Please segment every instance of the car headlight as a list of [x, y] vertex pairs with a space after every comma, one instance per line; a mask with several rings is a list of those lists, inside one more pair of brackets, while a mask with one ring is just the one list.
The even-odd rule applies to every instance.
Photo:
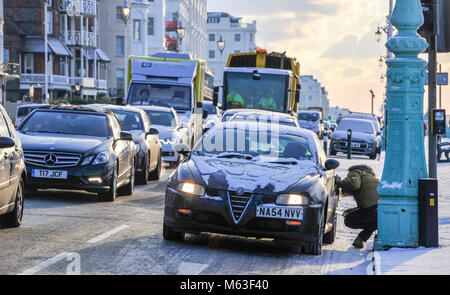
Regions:
[[94, 157], [95, 156], [90, 156], [86, 158], [85, 158], [81, 165], [84, 166], [89, 165], [92, 161]]
[[279, 205], [286, 205], [290, 206], [301, 205], [306, 205], [310, 202], [309, 201], [308, 197], [304, 195], [294, 194], [281, 194], [283, 195], [279, 195], [276, 201], [276, 204]]
[[178, 183], [177, 190], [179, 191], [188, 194], [197, 196], [201, 196], [205, 195], [205, 190], [203, 186], [190, 182], [184, 182], [179, 184]]
[[108, 162], [110, 158], [109, 152], [102, 152], [98, 154], [92, 164], [92, 165], [96, 165], [103, 164]]

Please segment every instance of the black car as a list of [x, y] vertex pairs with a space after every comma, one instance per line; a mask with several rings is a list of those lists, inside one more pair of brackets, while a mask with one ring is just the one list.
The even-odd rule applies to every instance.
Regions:
[[336, 155], [338, 152], [347, 153], [348, 131], [350, 129], [352, 130], [351, 149], [351, 153], [354, 154], [365, 155], [370, 157], [370, 159], [376, 159], [377, 155], [381, 152], [381, 131], [377, 131], [376, 128], [371, 120], [348, 118], [343, 118], [340, 122], [337, 128], [332, 135], [330, 145], [330, 155]]
[[[328, 160], [317, 137], [313, 132], [300, 128], [251, 122], [228, 122], [218, 124], [204, 135], [192, 152], [169, 178], [166, 189], [163, 237], [167, 240], [183, 240], [185, 233], [196, 233], [206, 232], [274, 239], [278, 242], [302, 246], [306, 253], [321, 255], [322, 243], [333, 243], [336, 235], [336, 209], [338, 202], [338, 197], [335, 192], [335, 170], [340, 164], [335, 160]], [[177, 146], [180, 151], [186, 151], [186, 146]]]
[[135, 177], [135, 146], [132, 133], [122, 131], [120, 123], [116, 116], [111, 111], [75, 106], [58, 106], [56, 107], [41, 108], [34, 111], [19, 125], [18, 130], [22, 142], [28, 176], [27, 188], [34, 189], [49, 188], [79, 190], [97, 192], [101, 199], [107, 201], [114, 201], [117, 194], [117, 189], [121, 188], [123, 195], [129, 195], [133, 193]]
[[2, 224], [9, 227], [19, 227], [22, 222], [24, 203], [24, 188], [27, 178], [21, 142], [15, 131], [14, 125], [3, 107], [0, 104], [0, 212]]
[[158, 180], [160, 176], [162, 164], [162, 149], [159, 137], [159, 130], [153, 127], [146, 112], [138, 108], [130, 106], [102, 105], [91, 105], [91, 107], [96, 107], [109, 110], [115, 113], [121, 124], [122, 130], [133, 134], [133, 139], [136, 145], [136, 177], [139, 184], [147, 184], [149, 180]]

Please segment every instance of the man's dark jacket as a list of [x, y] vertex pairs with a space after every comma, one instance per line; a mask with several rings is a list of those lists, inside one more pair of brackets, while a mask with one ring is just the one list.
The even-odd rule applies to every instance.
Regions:
[[369, 208], [377, 205], [380, 198], [377, 191], [379, 180], [371, 168], [365, 165], [357, 165], [349, 168], [349, 172], [346, 178], [342, 180], [337, 182], [336, 184], [345, 191], [351, 193], [354, 197], [356, 201], [358, 208], [363, 209]]

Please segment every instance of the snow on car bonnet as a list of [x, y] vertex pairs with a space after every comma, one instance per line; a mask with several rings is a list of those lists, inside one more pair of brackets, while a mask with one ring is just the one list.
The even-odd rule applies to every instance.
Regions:
[[[264, 192], [282, 192], [294, 184], [300, 179], [317, 173], [317, 169], [315, 163], [307, 160], [299, 161], [294, 165], [277, 164], [253, 160], [237, 159], [221, 159], [201, 156], [197, 156], [194, 161], [206, 184], [210, 187], [218, 188], [232, 191], [241, 188], [248, 192], [253, 192], [257, 191]], [[282, 158], [283, 162], [287, 160]]]

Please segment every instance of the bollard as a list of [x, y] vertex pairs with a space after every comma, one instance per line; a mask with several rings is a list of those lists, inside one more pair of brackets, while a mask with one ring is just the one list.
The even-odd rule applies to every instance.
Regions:
[[324, 150], [326, 155], [328, 155], [328, 137], [326, 133], [323, 138]]
[[352, 131], [353, 130], [349, 129], [348, 130], [347, 136], [348, 134], [347, 141], [347, 159], [351, 159], [351, 150], [352, 146], [351, 148], [352, 142]]

